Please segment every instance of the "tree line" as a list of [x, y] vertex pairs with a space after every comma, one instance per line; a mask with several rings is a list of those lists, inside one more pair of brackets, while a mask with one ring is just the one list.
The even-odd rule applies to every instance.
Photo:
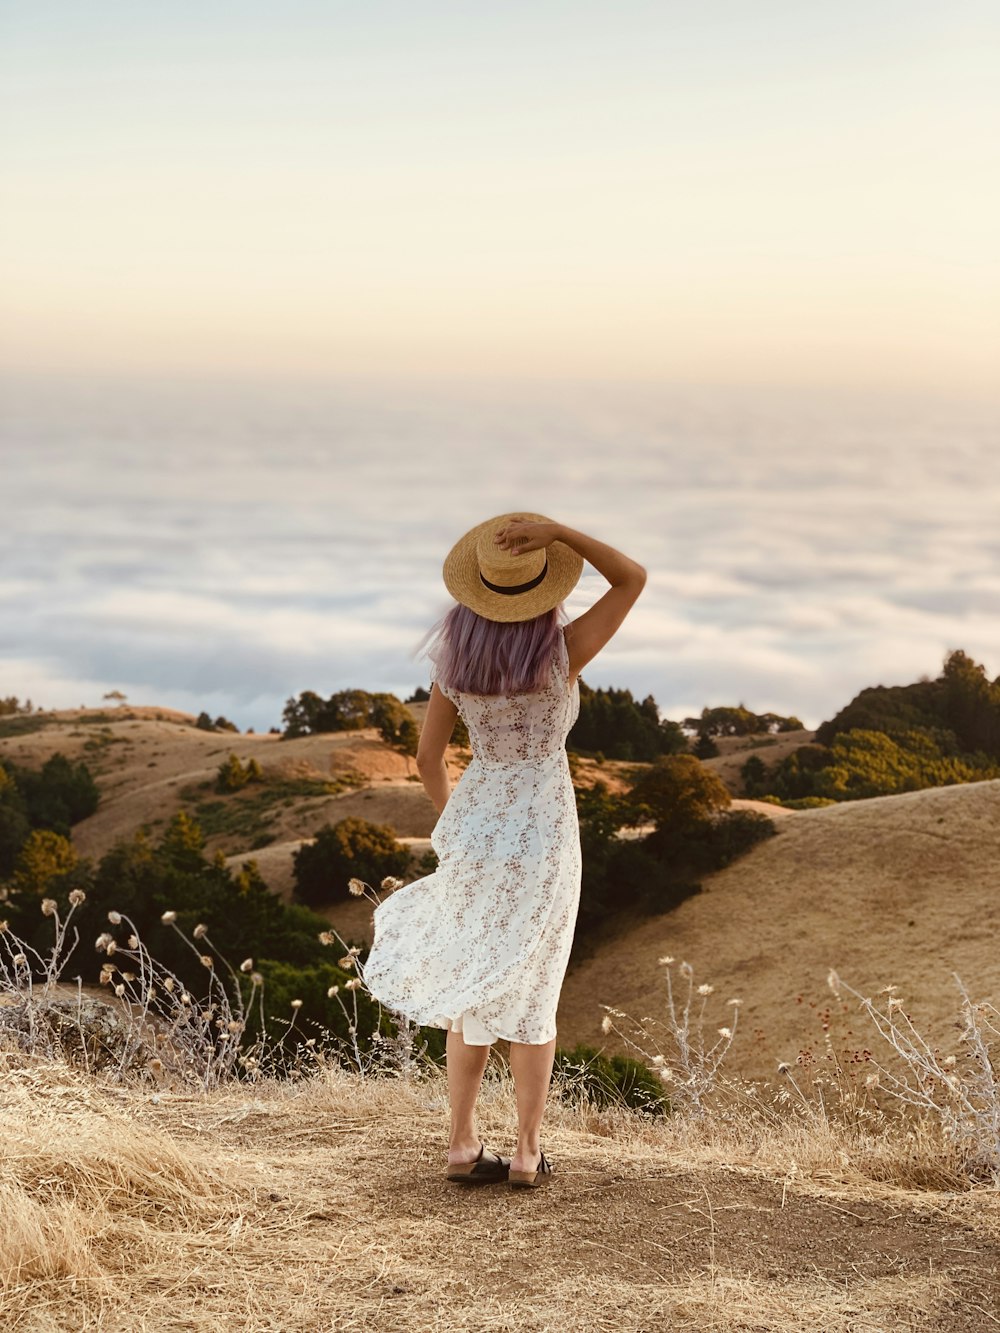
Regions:
[[785, 802], [813, 804], [858, 799], [1000, 777], [1000, 678], [990, 681], [985, 668], [960, 649], [948, 654], [939, 677], [902, 686], [867, 687], [816, 732], [815, 741], [768, 767], [759, 756], [751, 756], [740, 770], [747, 796], [769, 796]]

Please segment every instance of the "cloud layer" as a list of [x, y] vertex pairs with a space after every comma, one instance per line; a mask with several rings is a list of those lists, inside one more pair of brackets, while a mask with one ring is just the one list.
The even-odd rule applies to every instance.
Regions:
[[[472, 523], [512, 508], [537, 509], [622, 548], [650, 570], [647, 588], [619, 634], [585, 672], [587, 682], [654, 694], [665, 714], [677, 717], [723, 701], [796, 714], [814, 725], [864, 686], [936, 674], [946, 650], [961, 646], [1000, 673], [1000, 494], [993, 418], [986, 407], [956, 404], [585, 390], [438, 392], [425, 388], [47, 385], [8, 385], [2, 447], [6, 518], [0, 537], [0, 689], [48, 706], [95, 703], [106, 689], [122, 688], [133, 701], [224, 713], [245, 728], [274, 725], [289, 694], [359, 686], [405, 694], [427, 680], [426, 667], [410, 656], [422, 633], [451, 604], [439, 574], [446, 549]], [[589, 567], [566, 607], [577, 615], [602, 593], [604, 581]]]

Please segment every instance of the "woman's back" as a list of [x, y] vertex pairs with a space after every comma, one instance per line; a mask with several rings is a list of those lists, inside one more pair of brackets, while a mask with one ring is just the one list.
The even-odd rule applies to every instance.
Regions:
[[548, 685], [540, 692], [505, 695], [482, 695], [453, 690], [438, 683], [438, 688], [454, 703], [467, 727], [474, 759], [488, 766], [515, 766], [527, 763], [537, 763], [565, 753], [566, 738], [579, 713], [579, 682], [569, 683], [569, 656], [564, 634], [559, 632]]

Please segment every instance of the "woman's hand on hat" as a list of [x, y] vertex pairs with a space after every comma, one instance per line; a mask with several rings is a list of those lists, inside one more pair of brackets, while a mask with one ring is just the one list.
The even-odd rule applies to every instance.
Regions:
[[496, 544], [514, 555], [541, 549], [547, 547], [558, 537], [558, 525], [554, 523], [524, 520], [522, 521], [509, 521], [498, 529], [496, 536]]

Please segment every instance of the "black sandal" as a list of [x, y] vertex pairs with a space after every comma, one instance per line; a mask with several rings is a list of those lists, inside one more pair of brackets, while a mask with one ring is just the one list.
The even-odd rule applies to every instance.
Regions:
[[473, 1162], [449, 1164], [446, 1171], [447, 1180], [460, 1183], [482, 1184], [507, 1180], [511, 1161], [492, 1151], [486, 1156], [485, 1144], [481, 1142], [480, 1153]]
[[537, 1188], [549, 1182], [552, 1174], [552, 1167], [545, 1156], [544, 1152], [540, 1152], [540, 1161], [537, 1169], [533, 1171], [521, 1171], [509, 1170], [508, 1177], [510, 1187], [517, 1189]]

